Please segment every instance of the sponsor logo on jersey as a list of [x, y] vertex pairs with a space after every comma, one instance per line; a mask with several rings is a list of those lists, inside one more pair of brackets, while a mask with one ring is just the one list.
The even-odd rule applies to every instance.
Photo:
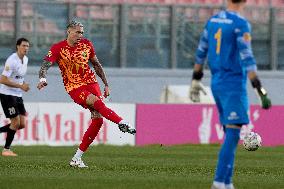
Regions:
[[251, 37], [250, 33], [247, 32], [243, 34], [243, 38], [245, 42], [250, 42], [251, 41]]
[[47, 56], [50, 57], [52, 56], [52, 52], [50, 51], [49, 50]]
[[9, 71], [10, 69], [11, 68], [7, 65], [6, 67], [5, 65], [5, 71]]
[[217, 23], [232, 24], [233, 22], [233, 20], [229, 19], [219, 18], [211, 18], [211, 20], [209, 21]]
[[236, 112], [231, 112], [229, 116], [228, 115], [228, 120], [235, 120], [239, 119], [239, 117]]
[[83, 50], [82, 55], [85, 59], [87, 57], [87, 53], [84, 51]]

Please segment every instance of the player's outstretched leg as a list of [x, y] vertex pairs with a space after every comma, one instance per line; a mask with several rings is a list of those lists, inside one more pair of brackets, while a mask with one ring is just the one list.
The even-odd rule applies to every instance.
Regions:
[[137, 131], [133, 128], [131, 128], [130, 124], [125, 121], [112, 110], [105, 106], [104, 102], [103, 101], [99, 99], [100, 100], [96, 100], [93, 105], [93, 108], [97, 111], [104, 117], [109, 120], [117, 124], [118, 124], [120, 130], [125, 133], [126, 132], [131, 134], [135, 134], [136, 132]]
[[123, 120], [119, 122], [118, 126], [120, 130], [121, 131], [125, 133], [126, 133], [126, 132], [134, 135], [136, 133], [136, 129], [132, 128], [131, 128], [129, 123], [124, 121], [125, 120]]
[[82, 158], [83, 153], [87, 150], [89, 146], [93, 141], [97, 135], [100, 129], [103, 124], [103, 118], [94, 118], [96, 119], [92, 119], [92, 121], [89, 127], [86, 131], [84, 135], [81, 143], [74, 156], [70, 162], [70, 166], [74, 167], [85, 168], [89, 166], [85, 165], [81, 158]]

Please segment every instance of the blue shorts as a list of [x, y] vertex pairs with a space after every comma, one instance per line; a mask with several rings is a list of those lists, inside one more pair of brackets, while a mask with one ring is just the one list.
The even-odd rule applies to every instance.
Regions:
[[212, 90], [213, 95], [219, 112], [219, 119], [222, 125], [244, 125], [249, 123], [249, 118], [248, 111], [249, 107], [248, 102], [248, 97], [246, 93], [247, 92], [231, 91], [216, 91]]

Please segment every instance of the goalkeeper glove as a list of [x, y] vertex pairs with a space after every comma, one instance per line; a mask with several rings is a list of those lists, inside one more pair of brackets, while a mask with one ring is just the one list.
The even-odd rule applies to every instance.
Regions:
[[268, 98], [266, 90], [262, 87], [261, 83], [257, 76], [255, 76], [255, 77], [251, 79], [251, 83], [253, 87], [254, 89], [255, 87], [256, 92], [258, 95], [260, 99], [261, 103], [261, 107], [264, 109], [269, 109], [271, 106], [271, 100]]
[[202, 83], [198, 80], [193, 79], [191, 83], [191, 86], [189, 91], [189, 95], [190, 99], [194, 102], [200, 102], [200, 92], [201, 90], [204, 94], [205, 96], [206, 94], [206, 92]]
[[257, 92], [260, 98], [262, 108], [265, 109], [269, 109], [271, 106], [271, 100], [268, 98], [266, 90], [263, 88], [259, 89], [261, 90], [257, 90]]

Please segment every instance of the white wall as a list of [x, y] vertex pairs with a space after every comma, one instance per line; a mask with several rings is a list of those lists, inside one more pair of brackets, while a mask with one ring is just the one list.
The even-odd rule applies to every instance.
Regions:
[[[159, 103], [161, 94], [166, 85], [188, 85], [191, 79], [192, 70], [186, 69], [181, 70], [181, 69], [170, 70], [166, 69], [109, 69], [111, 68], [105, 70], [111, 88], [112, 96], [111, 95], [112, 102], [127, 103]], [[35, 88], [38, 81], [38, 73], [39, 67], [29, 67], [28, 74], [25, 80], [31, 84], [31, 91], [23, 96], [26, 102], [37, 102], [41, 101], [56, 102], [72, 102], [72, 101], [64, 89], [61, 78], [60, 73], [58, 68], [54, 66], [48, 72], [48, 78], [49, 86], [42, 91], [39, 91]], [[259, 75], [264, 86], [268, 91], [269, 95], [272, 99], [273, 104], [284, 104], [284, 72], [264, 71], [259, 71]], [[249, 82], [248, 85], [250, 100], [252, 104], [257, 104], [258, 100]], [[210, 85], [210, 73], [206, 72], [203, 81], [205, 85]]]

